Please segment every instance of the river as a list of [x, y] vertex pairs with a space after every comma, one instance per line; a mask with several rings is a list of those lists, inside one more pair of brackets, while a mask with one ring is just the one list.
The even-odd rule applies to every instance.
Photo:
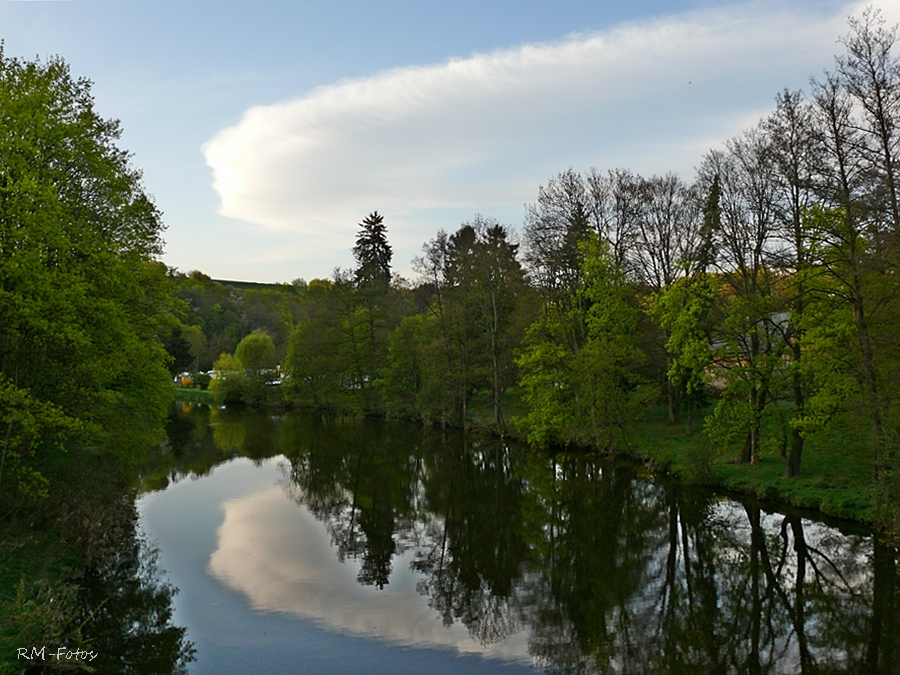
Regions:
[[365, 674], [434, 673], [900, 673], [900, 592], [896, 551], [866, 529], [648, 477], [635, 465], [579, 453], [548, 454], [496, 439], [391, 422], [347, 420], [297, 413], [278, 415], [183, 405], [169, 423], [169, 442], [144, 477], [145, 491], [138, 504], [142, 530], [159, 551], [158, 564], [174, 587], [174, 622], [186, 628], [197, 659], [187, 667], [192, 675], [242, 673]]

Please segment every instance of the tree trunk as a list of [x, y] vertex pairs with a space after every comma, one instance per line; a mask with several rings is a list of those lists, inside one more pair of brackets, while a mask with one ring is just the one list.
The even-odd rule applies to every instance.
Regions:
[[[801, 347], [795, 338], [792, 345], [792, 391], [795, 408], [794, 414], [798, 418], [802, 417], [805, 403], [799, 364], [801, 356]], [[788, 478], [800, 476], [801, 459], [803, 451], [804, 439], [799, 429], [793, 428], [791, 436], [791, 450], [786, 460], [784, 477]]]

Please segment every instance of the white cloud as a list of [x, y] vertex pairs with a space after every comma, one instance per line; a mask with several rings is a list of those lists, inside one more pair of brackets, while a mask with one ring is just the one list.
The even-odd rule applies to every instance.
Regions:
[[[861, 5], [845, 5], [841, 11], [819, 14], [773, 2], [761, 2], [626, 25], [604, 32], [576, 35], [554, 44], [531, 44], [431, 65], [406, 67], [318, 88], [300, 99], [249, 109], [237, 124], [218, 133], [203, 147], [221, 201], [220, 214], [254, 224], [298, 230], [314, 245], [333, 250], [335, 237], [351, 245], [356, 223], [373, 209], [385, 213], [400, 266], [441, 226], [450, 229], [477, 212], [506, 219], [521, 213], [522, 202], [533, 201], [538, 184], [571, 164], [577, 168], [628, 166], [645, 174], [675, 170], [688, 178], [705, 150], [739, 132], [766, 111], [781, 88], [804, 86], [809, 75], [831, 66], [837, 37], [846, 32], [846, 16], [860, 13]], [[890, 20], [898, 12], [884, 10]]]

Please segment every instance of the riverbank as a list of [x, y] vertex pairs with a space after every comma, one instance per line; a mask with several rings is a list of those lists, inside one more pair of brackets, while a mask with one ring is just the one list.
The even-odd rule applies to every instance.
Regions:
[[[780, 456], [780, 422], [776, 409], [770, 409], [764, 421], [764, 437], [770, 440], [764, 444], [759, 463], [755, 465], [734, 463], [740, 447], [713, 448], [703, 430], [704, 417], [712, 411], [712, 406], [696, 412], [690, 432], [684, 419], [678, 424], [668, 424], [663, 406], [649, 406], [637, 411], [625, 429], [625, 441], [616, 451], [645, 463], [655, 472], [669, 474], [683, 481], [816, 511], [828, 516], [851, 520], [868, 525], [876, 525], [877, 517], [871, 453], [866, 434], [859, 431], [865, 425], [848, 413], [839, 416], [827, 431], [810, 437], [806, 441], [800, 477], [784, 479], [784, 463]], [[466, 428], [499, 434], [489, 392], [476, 392], [469, 407]], [[515, 418], [528, 412], [513, 389], [504, 394], [502, 408], [505, 425], [502, 434], [524, 441], [516, 430]], [[187, 403], [216, 404], [212, 392], [197, 389], [177, 388], [176, 399]]]
[[217, 404], [215, 394], [207, 389], [193, 388], [187, 387], [173, 386], [175, 400], [183, 402], [209, 405], [213, 405]]
[[812, 435], [806, 439], [801, 467], [801, 476], [785, 479], [776, 411], [771, 412], [765, 420], [764, 437], [771, 440], [763, 446], [759, 464], [753, 465], [735, 463], [740, 447], [714, 448], [702, 430], [704, 410], [694, 422], [693, 431], [689, 432], [685, 423], [667, 424], [663, 409], [649, 408], [639, 412], [627, 430], [627, 453], [649, 464], [654, 470], [668, 473], [688, 482], [818, 511], [825, 515], [852, 520], [869, 525], [877, 524], [877, 509], [871, 452], [864, 426], [848, 412], [834, 420], [827, 433]]
[[[617, 447], [616, 452], [643, 462], [655, 472], [668, 474], [685, 482], [819, 512], [826, 516], [851, 520], [870, 526], [878, 523], [877, 502], [873, 480], [873, 465], [866, 423], [848, 412], [838, 415], [828, 429], [806, 438], [800, 477], [784, 479], [784, 463], [780, 455], [781, 421], [779, 412], [774, 406], [769, 408], [763, 420], [764, 445], [758, 465], [736, 463], [740, 448], [738, 442], [727, 448], [713, 448], [703, 429], [705, 417], [712, 412], [713, 405], [695, 412], [690, 432], [685, 419], [675, 424], [667, 423], [665, 407], [651, 405], [638, 410], [625, 427], [625, 442]], [[469, 417], [469, 427], [497, 432], [489, 401], [474, 400]], [[503, 400], [504, 419], [513, 421], [505, 431], [522, 441], [516, 431], [515, 416], [528, 413], [513, 391]]]
[[63, 543], [64, 537], [57, 529], [34, 528], [24, 521], [0, 521], [0, 675], [14, 675], [22, 672], [22, 665], [15, 657], [19, 648], [59, 643], [71, 637], [71, 627], [65, 614], [74, 604], [74, 587], [65, 581], [80, 564], [71, 547]]

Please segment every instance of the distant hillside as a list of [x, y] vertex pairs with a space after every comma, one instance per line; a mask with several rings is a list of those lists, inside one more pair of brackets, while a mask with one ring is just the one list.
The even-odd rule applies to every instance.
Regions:
[[293, 288], [289, 283], [266, 283], [258, 282], [240, 281], [217, 279], [211, 279], [213, 282], [239, 290], [283, 290], [286, 288]]

